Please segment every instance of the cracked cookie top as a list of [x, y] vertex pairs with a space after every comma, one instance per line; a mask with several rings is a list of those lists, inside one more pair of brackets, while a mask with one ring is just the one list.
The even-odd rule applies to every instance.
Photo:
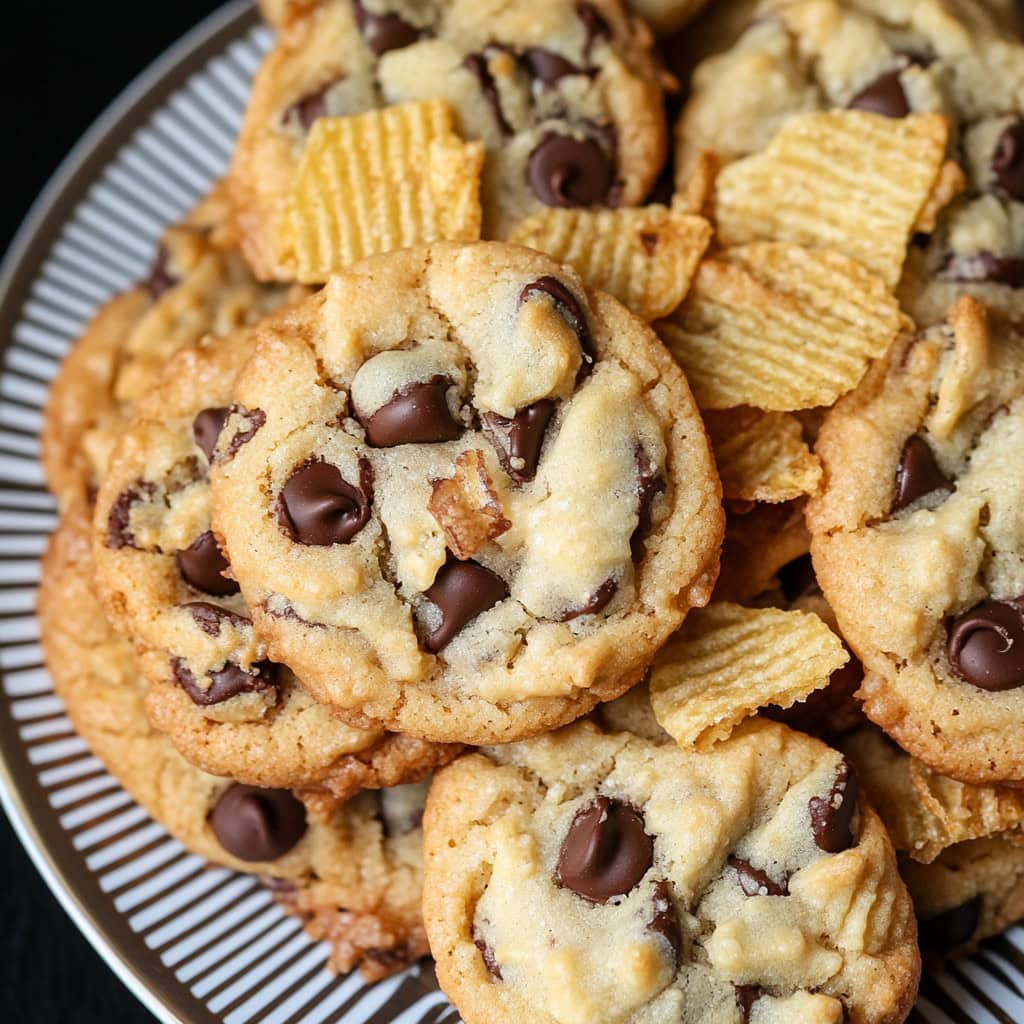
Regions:
[[913, 911], [882, 823], [858, 792], [856, 773], [842, 754], [774, 722], [752, 721], [707, 753], [690, 753], [625, 733], [603, 734], [587, 723], [554, 734], [469, 755], [438, 773], [425, 812], [425, 922], [441, 982], [468, 1024], [524, 1019], [546, 1024], [578, 1024], [599, 1019], [610, 1024], [727, 1024], [808, 1021], [899, 1022], [914, 999], [919, 967]]
[[538, 253], [497, 243], [439, 245], [377, 257], [330, 281], [325, 290], [259, 330], [259, 345], [235, 387], [234, 403], [214, 453], [214, 522], [268, 652], [292, 668], [317, 697], [357, 723], [382, 725], [431, 740], [476, 742], [515, 738], [569, 721], [632, 685], [689, 607], [705, 602], [714, 577], [722, 528], [719, 487], [701, 422], [682, 374], [649, 329], [608, 296], [587, 293], [574, 273]]
[[615, 0], [510, 3], [498, 0], [323, 0], [292, 16], [256, 78], [230, 177], [244, 252], [260, 278], [289, 279], [282, 257], [288, 193], [312, 125], [319, 118], [353, 115], [410, 101], [444, 98], [455, 111], [458, 133], [465, 139], [482, 139], [487, 152], [482, 194], [485, 238], [505, 237], [517, 222], [540, 206], [611, 206], [641, 203], [659, 173], [667, 149], [661, 86], [649, 28]]

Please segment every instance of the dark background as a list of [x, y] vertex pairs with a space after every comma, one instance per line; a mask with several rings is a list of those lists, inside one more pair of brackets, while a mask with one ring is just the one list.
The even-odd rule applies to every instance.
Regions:
[[[0, 63], [6, 144], [0, 165], [0, 250], [5, 250], [33, 199], [85, 129], [130, 80], [190, 27], [219, 6], [219, 0], [174, 0], [164, 3], [141, 3], [137, 0], [100, 0], [96, 3], [79, 3], [72, 0], [4, 0], [0, 45]], [[82, 938], [45, 887], [0, 812], [0, 1021], [12, 1024], [152, 1024], [154, 1019], [128, 992]]]

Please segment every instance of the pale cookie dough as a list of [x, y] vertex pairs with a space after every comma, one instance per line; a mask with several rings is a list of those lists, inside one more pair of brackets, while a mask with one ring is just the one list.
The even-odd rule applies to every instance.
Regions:
[[229, 335], [178, 353], [169, 363], [156, 388], [140, 401], [116, 448], [98, 496], [94, 518], [94, 550], [99, 588], [111, 618], [131, 635], [139, 648], [141, 668], [150, 681], [147, 700], [151, 718], [188, 760], [204, 770], [252, 785], [307, 789], [322, 799], [343, 800], [362, 788], [412, 781], [457, 754], [458, 748], [347, 726], [316, 702], [288, 670], [269, 661], [265, 649], [254, 634], [249, 612], [211, 530], [209, 464], [221, 427], [229, 416], [234, 380], [255, 346], [254, 328], [240, 328]]
[[904, 748], [939, 773], [972, 782], [1024, 782], [1024, 737], [1018, 727], [1024, 708], [1024, 438], [1024, 341], [1012, 327], [994, 318], [989, 326], [981, 306], [966, 297], [951, 314], [951, 322], [902, 340], [830, 414], [816, 444], [825, 469], [825, 487], [807, 507], [815, 571], [845, 637], [868, 671], [859, 694], [867, 714]]
[[135, 666], [131, 644], [112, 628], [104, 616], [93, 585], [89, 514], [84, 506], [70, 506], [45, 555], [38, 605], [46, 663], [75, 729], [128, 792], [157, 821], [196, 854], [243, 872], [288, 879], [301, 889], [329, 886], [337, 905], [347, 908], [349, 917], [336, 917], [333, 935], [336, 967], [346, 971], [362, 963], [370, 977], [379, 977], [382, 964], [395, 970], [425, 953], [419, 903], [422, 874], [422, 853], [419, 837], [388, 823], [388, 815], [409, 802], [401, 791], [383, 798], [376, 792], [363, 793], [326, 814], [282, 789], [260, 789], [203, 773], [182, 758], [167, 739], [147, 722], [142, 683]]
[[441, 985], [468, 1024], [529, 1020], [535, 1024], [714, 1024], [818, 1022], [869, 1024], [902, 1022], [915, 996], [920, 964], [912, 903], [898, 875], [895, 856], [879, 818], [857, 791], [856, 775], [840, 753], [774, 722], [751, 721], [708, 753], [691, 753], [626, 734], [603, 734], [587, 723], [545, 737], [465, 756], [435, 776], [425, 814], [424, 918]]
[[315, 696], [354, 721], [441, 742], [487, 742], [521, 738], [570, 721], [633, 685], [690, 607], [705, 603], [714, 581], [722, 532], [720, 492], [706, 437], [683, 375], [649, 329], [608, 296], [585, 291], [574, 273], [538, 253], [497, 243], [439, 245], [377, 257], [330, 281], [321, 293], [259, 329], [259, 345], [235, 389], [235, 404], [214, 454], [214, 523], [271, 658], [289, 665]]
[[259, 277], [289, 280], [289, 271], [282, 262], [289, 191], [313, 121], [319, 118], [351, 115], [410, 101], [443, 97], [455, 111], [457, 132], [465, 139], [482, 139], [487, 151], [482, 190], [485, 238], [506, 237], [517, 222], [542, 206], [636, 205], [645, 198], [660, 171], [668, 145], [659, 74], [650, 29], [615, 0], [528, 0], [513, 4], [498, 0], [323, 0], [291, 19], [258, 73], [229, 176], [244, 252]]

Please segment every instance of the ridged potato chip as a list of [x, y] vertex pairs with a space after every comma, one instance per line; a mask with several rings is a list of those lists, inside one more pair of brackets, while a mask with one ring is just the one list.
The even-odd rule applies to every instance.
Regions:
[[712, 236], [711, 226], [704, 218], [677, 213], [665, 206], [655, 205], [639, 208], [608, 210], [545, 209], [519, 224], [509, 241], [545, 252], [574, 267], [588, 286], [608, 292], [645, 321], [667, 316], [680, 305]]
[[832, 251], [806, 249], [788, 244], [760, 242], [727, 250], [701, 263], [686, 301], [672, 316], [657, 323], [655, 329], [684, 369], [701, 409], [727, 409], [745, 405], [769, 411], [792, 411], [830, 405], [859, 383], [870, 362], [888, 350], [904, 323], [900, 308], [884, 282], [848, 257]]
[[715, 218], [719, 240], [726, 247], [757, 240], [781, 240], [807, 246], [828, 248], [852, 258], [879, 275], [891, 288], [898, 282], [913, 228], [929, 199], [944, 160], [948, 133], [947, 119], [936, 114], [914, 114], [904, 118], [889, 118], [861, 111], [837, 110], [802, 114], [791, 118], [764, 151], [723, 168], [716, 179]]
[[815, 491], [821, 479], [821, 465], [804, 440], [800, 422], [792, 414], [744, 408], [706, 412], [705, 420], [723, 487], [725, 499], [776, 503], [792, 500]]
[[740, 722], [767, 704], [787, 708], [828, 684], [831, 674], [850, 659], [840, 639], [817, 615], [805, 612], [750, 608], [721, 601], [690, 612], [682, 628], [656, 658], [650, 677], [651, 704], [659, 724], [684, 748], [705, 747], [728, 737]]
[[476, 241], [480, 236], [482, 215], [478, 190], [485, 151], [481, 142], [464, 143], [454, 132], [452, 111], [444, 100], [434, 99], [375, 110], [357, 116], [320, 118], [314, 123], [292, 185], [287, 222], [283, 233], [290, 248], [296, 279], [303, 283], [322, 283], [332, 273], [370, 255], [437, 240]]

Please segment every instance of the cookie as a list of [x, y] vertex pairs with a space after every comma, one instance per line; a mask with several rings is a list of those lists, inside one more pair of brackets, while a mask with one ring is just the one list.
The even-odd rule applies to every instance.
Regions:
[[271, 658], [289, 665], [318, 700], [358, 723], [442, 742], [506, 741], [564, 724], [632, 686], [689, 607], [705, 603], [714, 580], [722, 531], [720, 493], [706, 437], [684, 377], [648, 328], [603, 293], [586, 293], [573, 272], [536, 253], [498, 243], [442, 244], [367, 260], [259, 331], [259, 345], [235, 388], [235, 404], [214, 454], [214, 524]]
[[169, 363], [157, 387], [136, 405], [135, 415], [122, 434], [97, 498], [94, 520], [94, 548], [98, 585], [109, 614], [137, 642], [142, 670], [150, 682], [147, 699], [150, 717], [189, 761], [208, 772], [253, 785], [305, 789], [322, 799], [344, 800], [360, 789], [411, 781], [454, 756], [458, 749], [345, 725], [315, 701], [288, 670], [267, 660], [266, 650], [254, 634], [249, 612], [210, 528], [209, 467], [221, 426], [229, 414], [234, 380], [255, 346], [254, 328], [240, 328], [226, 336], [178, 353]]
[[661, 169], [667, 145], [659, 72], [649, 29], [614, 0], [580, 3], [570, 0], [536, 0], [510, 5], [492, 0], [322, 0], [291, 20], [257, 75], [229, 177], [244, 252], [259, 278], [295, 280], [288, 250], [289, 197], [312, 125], [316, 120], [359, 114], [374, 108], [439, 97], [451, 104], [459, 133], [465, 140], [483, 140], [487, 155], [482, 188], [484, 238], [505, 238], [516, 223], [540, 207], [633, 205], [643, 201]]
[[1024, 98], [1024, 47], [1008, 18], [970, 0], [887, 3], [870, 0], [847, 4], [834, 0], [771, 0], [727, 51], [703, 62], [694, 73], [693, 91], [676, 130], [676, 159], [682, 181], [690, 175], [701, 152], [710, 150], [729, 160], [763, 150], [783, 125], [797, 113], [833, 108], [857, 109], [897, 119], [916, 112], [937, 112], [950, 119], [949, 163], [923, 215], [905, 269], [901, 297], [908, 311], [926, 324], [937, 322], [960, 293], [974, 293], [990, 304], [1017, 311], [1022, 307], [1016, 291], [1024, 281]]
[[658, 36], [664, 36], [676, 32], [698, 15], [708, 4], [709, 0], [629, 0], [629, 6], [647, 22]]
[[878, 816], [858, 793], [855, 773], [838, 752], [775, 723], [756, 720], [709, 753], [691, 753], [626, 734], [603, 734], [587, 723], [548, 736], [463, 757], [435, 776], [424, 819], [425, 853], [424, 918], [441, 985], [468, 1024], [514, 1020], [575, 1024], [594, 1020], [628, 1022], [854, 1021], [858, 1023], [903, 1021], [915, 995], [920, 964], [912, 905], [897, 872], [896, 858]]
[[867, 715], [909, 752], [941, 774], [972, 782], [1024, 781], [1024, 747], [1015, 724], [1024, 709], [1024, 547], [1020, 513], [1024, 487], [1024, 340], [1010, 324], [988, 316], [975, 299], [966, 296], [950, 314], [950, 321], [904, 339], [872, 369], [860, 387], [836, 405], [821, 430], [816, 449], [825, 467], [825, 487], [806, 506], [815, 570], [843, 634], [868, 671], [859, 695]]
[[349, 917], [336, 917], [333, 935], [336, 967], [345, 971], [363, 962], [369, 975], [378, 977], [382, 964], [396, 969], [424, 954], [419, 906], [422, 856], [418, 838], [387, 824], [386, 807], [405, 800], [365, 792], [327, 814], [306, 806], [288, 790], [251, 787], [203, 773], [181, 758], [167, 738], [148, 723], [143, 697], [144, 685], [135, 667], [131, 643], [111, 627], [104, 616], [93, 586], [90, 517], [84, 505], [70, 506], [45, 555], [38, 605], [46, 663], [75, 729], [128, 792], [157, 821], [192, 851], [211, 861], [245, 872], [287, 879], [298, 887], [329, 886], [338, 904], [347, 907]]

